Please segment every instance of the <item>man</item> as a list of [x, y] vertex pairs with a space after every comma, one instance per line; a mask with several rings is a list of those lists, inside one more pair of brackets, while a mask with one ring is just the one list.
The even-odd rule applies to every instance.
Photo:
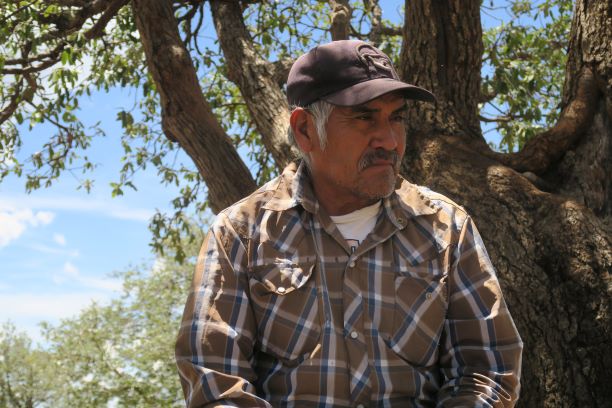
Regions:
[[403, 180], [397, 175], [405, 147], [405, 99], [433, 101], [433, 96], [426, 90], [400, 81], [387, 56], [369, 44], [355, 40], [334, 42], [314, 48], [295, 62], [288, 79], [287, 94], [291, 106], [290, 135], [304, 157], [301, 163], [288, 166], [282, 175], [219, 214], [202, 248], [177, 343], [176, 355], [187, 406], [294, 407], [397, 407], [425, 406], [466, 407], [513, 406], [518, 396], [522, 344], [503, 299], [495, 273], [474, 223], [463, 209], [445, 197]]

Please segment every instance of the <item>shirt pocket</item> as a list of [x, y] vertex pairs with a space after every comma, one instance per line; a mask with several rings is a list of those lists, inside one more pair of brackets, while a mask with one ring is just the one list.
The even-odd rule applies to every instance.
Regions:
[[251, 276], [249, 281], [251, 300], [257, 325], [257, 336], [259, 347], [261, 351], [281, 360], [287, 365], [295, 365], [307, 358], [317, 345], [321, 334], [321, 324], [319, 312], [318, 292], [314, 277], [315, 263], [298, 265], [290, 263], [277, 262], [271, 265], [253, 267]]
[[447, 308], [447, 273], [440, 256], [415, 265], [401, 264], [396, 266], [395, 277], [395, 303], [394, 307], [392, 331], [387, 340], [387, 345], [400, 357], [415, 366], [427, 367], [436, 364], [438, 357], [438, 345], [445, 321]]

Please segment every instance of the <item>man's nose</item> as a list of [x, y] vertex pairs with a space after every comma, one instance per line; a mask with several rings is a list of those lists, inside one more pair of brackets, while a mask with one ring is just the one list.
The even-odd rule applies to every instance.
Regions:
[[398, 141], [400, 136], [397, 130], [392, 125], [389, 121], [384, 121], [374, 133], [370, 144], [373, 149], [382, 148], [388, 151], [396, 149], [398, 145]]

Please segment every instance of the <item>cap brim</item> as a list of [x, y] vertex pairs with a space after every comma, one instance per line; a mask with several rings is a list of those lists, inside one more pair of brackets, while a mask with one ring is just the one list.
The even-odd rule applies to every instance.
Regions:
[[393, 92], [399, 92], [407, 99], [412, 99], [431, 102], [435, 101], [434, 95], [425, 89], [390, 78], [378, 78], [359, 83], [334, 93], [321, 97], [321, 99], [338, 106], [353, 106], [362, 104], [388, 93]]

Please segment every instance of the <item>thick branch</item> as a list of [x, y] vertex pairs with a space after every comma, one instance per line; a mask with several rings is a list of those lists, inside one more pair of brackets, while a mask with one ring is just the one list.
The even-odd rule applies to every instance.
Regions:
[[559, 119], [555, 126], [531, 139], [520, 152], [506, 155], [490, 151], [485, 147], [482, 153], [520, 172], [541, 175], [561, 160], [564, 155], [584, 136], [585, 132], [591, 125], [597, 108], [600, 95], [609, 98], [612, 93], [612, 76], [609, 71], [612, 64], [612, 43], [609, 20], [606, 16], [606, 7], [610, 7], [608, 1], [578, 1], [572, 26], [562, 106], [564, 106]]
[[364, 7], [367, 9], [371, 16], [371, 29], [369, 37], [369, 41], [376, 46], [380, 44], [382, 40], [382, 34], [383, 29], [382, 22], [382, 10], [377, 0], [364, 0]]
[[554, 127], [540, 134], [528, 141], [521, 151], [512, 154], [488, 153], [489, 156], [520, 172], [531, 172], [537, 174], [542, 174], [548, 169], [550, 165], [558, 161], [581, 136], [590, 124], [597, 106], [598, 96], [598, 89], [591, 69], [585, 68], [578, 82], [576, 96], [562, 112], [558, 121]]
[[114, 1], [110, 3], [106, 0], [96, 0], [85, 4], [82, 8], [73, 13], [71, 11], [56, 15], [44, 16], [39, 16], [39, 21], [54, 24], [58, 30], [51, 30], [36, 40], [42, 43], [60, 38], [64, 38], [78, 30], [81, 29], [86, 20], [97, 14], [104, 12], [117, 3], [123, 3], [120, 5], [125, 5], [130, 0], [124, 0]]
[[214, 115], [202, 93], [191, 58], [180, 37], [171, 3], [164, 0], [134, 0], [132, 4], [136, 22], [144, 47], [147, 63], [160, 95], [162, 111], [162, 128], [169, 138], [177, 141], [194, 162], [208, 187], [208, 197], [210, 206], [214, 212], [218, 212], [246, 195], [255, 189], [256, 185], [249, 171]]
[[18, 107], [21, 94], [22, 81], [15, 85], [15, 90], [13, 94], [10, 98], [9, 102], [4, 109], [0, 111], [0, 124], [4, 123], [5, 121], [9, 119]]
[[329, 2], [332, 10], [330, 32], [333, 41], [342, 40], [349, 39], [350, 23], [352, 11], [348, 1], [346, 0], [330, 0]]
[[273, 63], [274, 71], [273, 75], [275, 81], [278, 86], [282, 88], [286, 84], [288, 77], [289, 72], [294, 62], [294, 59], [287, 58], [285, 59], [279, 60]]
[[381, 25], [380, 28], [380, 32], [381, 36], [401, 36], [403, 33], [403, 28], [398, 26], [389, 26]]
[[85, 33], [85, 37], [88, 39], [96, 38], [102, 36], [105, 28], [108, 23], [123, 6], [127, 4], [129, 0], [115, 0], [110, 3], [102, 15], [92, 28]]
[[277, 84], [276, 70], [272, 64], [264, 60], [257, 54], [252, 40], [244, 23], [242, 11], [238, 3], [219, 0], [211, 0], [210, 5], [219, 41], [227, 63], [227, 77], [237, 85], [247, 105], [252, 118], [262, 138], [262, 142], [275, 161], [278, 167], [282, 168], [296, 157], [286, 139], [286, 133], [288, 125], [288, 107], [285, 95]]
[[15, 90], [13, 94], [10, 98], [8, 105], [0, 112], [0, 124], [1, 124], [10, 118], [17, 109], [22, 101], [28, 101], [32, 99], [35, 92], [37, 88], [37, 84], [35, 80], [29, 75], [25, 73], [24, 78], [28, 84], [24, 92], [22, 92], [23, 79], [18, 82], [15, 86]]

